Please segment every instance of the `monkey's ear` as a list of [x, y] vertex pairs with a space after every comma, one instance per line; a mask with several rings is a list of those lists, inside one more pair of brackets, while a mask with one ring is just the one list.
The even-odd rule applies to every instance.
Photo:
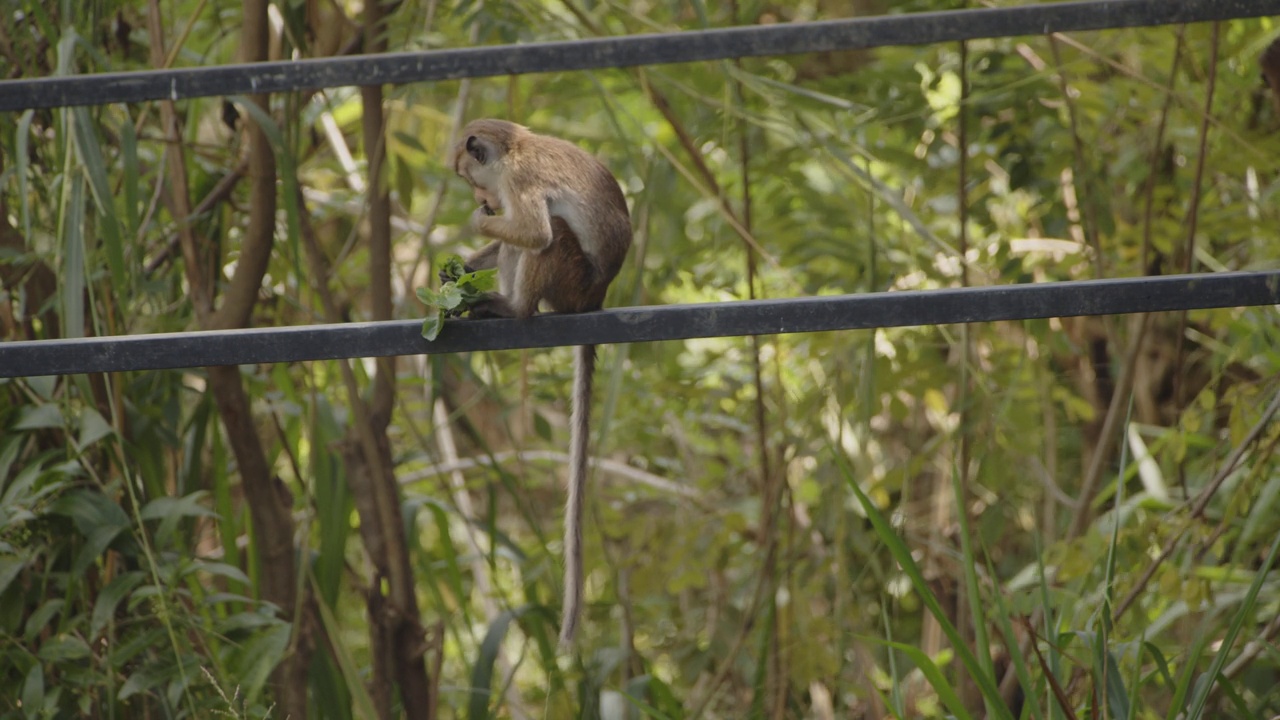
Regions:
[[476, 136], [469, 136], [466, 142], [466, 148], [469, 154], [478, 162], [483, 165], [487, 163], [487, 150], [484, 144]]

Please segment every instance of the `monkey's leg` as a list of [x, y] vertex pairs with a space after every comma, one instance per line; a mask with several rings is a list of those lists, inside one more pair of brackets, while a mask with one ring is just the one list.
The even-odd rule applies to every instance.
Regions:
[[583, 250], [577, 238], [563, 218], [553, 217], [553, 227], [556, 236], [553, 245], [540, 255], [554, 271], [542, 290], [544, 299], [554, 312], [571, 313], [599, 310], [602, 306], [609, 279], [604, 276], [590, 257]]
[[501, 293], [490, 293], [485, 300], [472, 306], [471, 316], [479, 318], [494, 317], [528, 318], [537, 313], [540, 301], [546, 296], [548, 283], [554, 280], [551, 267], [553, 259], [544, 254], [524, 251], [507, 246], [503, 248], [498, 262]]

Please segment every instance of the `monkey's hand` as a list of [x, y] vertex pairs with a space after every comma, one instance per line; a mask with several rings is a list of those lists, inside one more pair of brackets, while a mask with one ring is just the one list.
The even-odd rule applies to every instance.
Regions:
[[484, 230], [487, 218], [495, 217], [497, 214], [491, 206], [487, 203], [483, 203], [473, 211], [470, 224], [473, 229], [484, 235]]
[[[494, 210], [502, 210], [502, 204], [499, 197], [490, 192], [485, 188], [473, 186], [473, 196], [476, 202], [483, 206], [487, 206]], [[494, 214], [492, 211], [487, 214]]]
[[518, 314], [506, 297], [496, 292], [486, 293], [482, 298], [471, 303], [469, 307], [469, 316], [473, 319], [508, 318], [518, 317]]
[[473, 211], [470, 221], [470, 225], [475, 234], [494, 239], [501, 239], [503, 235], [497, 234], [508, 222], [506, 217], [499, 215], [488, 204], [482, 204]]

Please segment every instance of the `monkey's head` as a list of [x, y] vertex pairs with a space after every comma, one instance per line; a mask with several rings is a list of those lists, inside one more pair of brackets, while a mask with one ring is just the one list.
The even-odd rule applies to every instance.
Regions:
[[[482, 119], [471, 122], [463, 129], [460, 140], [454, 151], [453, 163], [455, 172], [477, 190], [477, 201], [487, 201], [492, 206], [500, 190], [502, 177], [506, 171], [505, 162], [514, 147], [529, 131], [521, 125], [497, 119]], [[478, 191], [487, 191], [483, 199]]]

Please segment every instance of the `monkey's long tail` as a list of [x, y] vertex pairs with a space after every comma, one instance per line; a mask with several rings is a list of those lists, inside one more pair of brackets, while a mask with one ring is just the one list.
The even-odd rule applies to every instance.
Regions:
[[593, 345], [576, 346], [571, 418], [570, 471], [565, 515], [564, 560], [565, 565], [563, 602], [560, 641], [562, 648], [572, 644], [581, 614], [584, 581], [582, 539], [584, 491], [588, 473], [589, 416], [591, 405], [592, 384], [597, 348]]

